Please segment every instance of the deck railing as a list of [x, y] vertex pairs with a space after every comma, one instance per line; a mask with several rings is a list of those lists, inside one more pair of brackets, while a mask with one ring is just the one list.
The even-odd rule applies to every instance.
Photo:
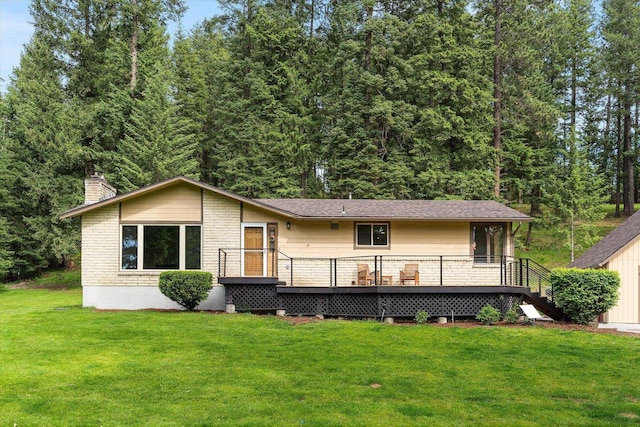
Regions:
[[[551, 298], [549, 271], [531, 259], [506, 256], [477, 257], [454, 255], [427, 255], [421, 256], [377, 255], [350, 257], [291, 257], [277, 250], [266, 248], [262, 249], [264, 269], [262, 276], [277, 277], [289, 286], [357, 286], [363, 282], [358, 279], [358, 267], [367, 266], [370, 274], [367, 284], [376, 285], [462, 286], [474, 285], [503, 286], [518, 286], [527, 287]], [[244, 277], [243, 248], [219, 249], [218, 270], [218, 277]], [[417, 264], [419, 273], [417, 281], [400, 281], [400, 271], [410, 264]]]

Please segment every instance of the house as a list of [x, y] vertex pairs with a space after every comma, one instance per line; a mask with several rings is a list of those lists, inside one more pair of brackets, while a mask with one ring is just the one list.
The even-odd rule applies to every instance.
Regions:
[[[521, 295], [523, 290], [506, 288], [525, 277], [514, 256], [514, 236], [521, 224], [531, 220], [528, 216], [494, 201], [422, 200], [249, 199], [185, 177], [175, 177], [119, 196], [99, 175], [85, 181], [87, 199], [84, 204], [63, 214], [63, 218], [82, 217], [82, 268], [83, 305], [106, 309], [172, 308], [177, 306], [158, 291], [159, 272], [171, 269], [191, 269], [209, 271], [217, 278], [208, 300], [201, 305], [201, 309], [224, 310], [231, 303], [237, 303], [246, 286], [259, 286], [257, 304], [270, 309], [281, 302], [265, 303], [264, 286], [299, 300], [306, 298], [301, 293], [326, 295], [337, 292], [377, 294], [383, 292], [405, 293], [405, 300], [419, 288], [427, 292], [453, 292], [471, 294], [469, 286], [502, 287], [500, 291]], [[483, 288], [476, 304], [487, 302], [488, 288]], [[268, 298], [279, 298], [273, 291]]]
[[619, 291], [619, 299], [617, 305], [601, 316], [601, 323], [619, 323], [636, 324], [640, 323], [640, 212], [637, 212], [612, 231], [573, 262], [569, 267], [582, 268], [603, 268], [619, 272], [621, 283]]

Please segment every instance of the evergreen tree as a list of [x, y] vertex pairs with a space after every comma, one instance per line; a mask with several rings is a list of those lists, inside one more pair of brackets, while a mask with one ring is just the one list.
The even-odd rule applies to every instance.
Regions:
[[178, 115], [178, 108], [173, 102], [169, 83], [171, 79], [168, 71], [159, 67], [154, 74], [145, 77], [146, 85], [139, 98], [133, 101], [130, 118], [125, 125], [125, 136], [119, 145], [115, 159], [115, 186], [123, 191], [128, 191], [178, 175], [199, 178], [196, 156], [196, 143], [192, 135], [193, 125], [189, 120]]
[[636, 101], [639, 93], [640, 71], [640, 5], [636, 2], [631, 2], [623, 0], [609, 0], [603, 2], [603, 8], [604, 16], [602, 33], [605, 41], [603, 58], [610, 81], [609, 88], [613, 97], [617, 100], [621, 122], [617, 128], [617, 132], [622, 144], [620, 148], [622, 169], [624, 215], [630, 215], [634, 212], [635, 193], [634, 166], [637, 162], [637, 156], [634, 144], [633, 118], [634, 108], [637, 112]]
[[604, 218], [605, 214], [601, 207], [606, 199], [605, 193], [606, 187], [602, 178], [596, 174], [581, 148], [572, 142], [565, 157], [565, 163], [558, 165], [557, 172], [552, 175], [554, 185], [545, 191], [548, 204], [553, 208], [557, 219], [568, 223], [566, 242], [570, 249], [572, 263], [575, 258], [575, 251], [586, 249], [598, 240], [594, 223]]
[[66, 100], [59, 73], [55, 66], [55, 59], [46, 39], [36, 33], [23, 54], [20, 65], [9, 88], [6, 100], [7, 119], [6, 124], [6, 147], [12, 160], [9, 173], [10, 185], [8, 221], [14, 236], [18, 238], [11, 250], [15, 256], [11, 276], [32, 274], [49, 265], [64, 263], [77, 252], [79, 245], [79, 230], [77, 222], [60, 220], [58, 215], [81, 202], [83, 163], [82, 149], [78, 146], [79, 134], [73, 123], [73, 110]]

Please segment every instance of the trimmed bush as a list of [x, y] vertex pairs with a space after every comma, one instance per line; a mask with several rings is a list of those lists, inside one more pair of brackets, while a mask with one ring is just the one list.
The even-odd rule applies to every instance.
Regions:
[[159, 287], [161, 292], [173, 301], [184, 307], [187, 310], [192, 311], [203, 301], [208, 297], [208, 294], [212, 287], [212, 274], [208, 272], [196, 271], [167, 271], [160, 274], [159, 281]]
[[616, 304], [618, 297], [618, 291], [620, 284], [620, 279], [617, 272], [603, 269], [574, 269], [559, 268], [552, 271], [550, 278], [553, 289], [554, 301], [572, 321], [581, 324], [587, 324], [592, 321], [600, 314], [605, 312]]
[[486, 305], [481, 309], [476, 316], [476, 319], [482, 321], [486, 325], [491, 325], [495, 324], [500, 320], [501, 314], [499, 310], [495, 308], [490, 305]]
[[519, 315], [517, 309], [513, 307], [505, 313], [504, 318], [505, 322], [508, 323], [512, 324], [517, 322]]
[[416, 314], [415, 316], [415, 320], [417, 324], [424, 324], [428, 323], [429, 317], [429, 315], [427, 311], [423, 310], [419, 310]]

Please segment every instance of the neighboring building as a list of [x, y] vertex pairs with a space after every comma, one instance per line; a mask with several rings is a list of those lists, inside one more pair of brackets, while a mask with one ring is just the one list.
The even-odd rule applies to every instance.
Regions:
[[619, 299], [617, 305], [601, 316], [601, 321], [607, 323], [627, 323], [636, 324], [640, 322], [640, 212], [636, 212], [624, 222], [573, 262], [569, 267], [584, 268], [602, 268], [618, 272], [621, 279], [621, 284], [619, 292]]
[[[86, 182], [87, 203], [65, 213], [62, 218], [81, 216], [82, 220], [82, 265], [83, 305], [106, 309], [170, 308], [177, 307], [158, 290], [159, 273], [169, 269], [190, 269], [210, 271], [217, 279], [209, 299], [200, 308], [219, 310], [225, 309], [224, 282], [245, 278], [268, 278], [290, 286], [347, 287], [360, 285], [358, 270], [364, 263], [371, 271], [367, 284], [384, 285], [412, 284], [426, 286], [505, 285], [514, 254], [514, 235], [521, 223], [531, 221], [528, 216], [494, 201], [370, 200], [316, 199], [249, 199], [188, 178], [177, 177], [117, 196], [101, 177], [94, 176]], [[407, 267], [418, 265], [414, 284], [399, 272]]]

